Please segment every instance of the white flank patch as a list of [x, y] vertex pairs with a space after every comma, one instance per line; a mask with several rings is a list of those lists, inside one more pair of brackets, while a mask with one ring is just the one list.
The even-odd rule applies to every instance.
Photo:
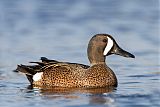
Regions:
[[36, 81], [40, 80], [42, 76], [43, 72], [39, 72], [41, 73], [37, 73], [33, 76], [33, 80]]
[[109, 52], [113, 45], [113, 40], [108, 37], [106, 38], [108, 38], [108, 42], [103, 53], [103, 55], [107, 55], [108, 51]]

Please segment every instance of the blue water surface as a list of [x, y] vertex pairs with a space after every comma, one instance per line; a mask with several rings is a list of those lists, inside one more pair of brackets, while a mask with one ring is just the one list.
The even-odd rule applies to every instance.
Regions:
[[[0, 107], [52, 107], [100, 107], [159, 107], [160, 105], [160, 36], [159, 29], [160, 31], [159, 22], [159, 0], [0, 0], [0, 103]], [[91, 37], [98, 33], [106, 33], [111, 34], [122, 48], [134, 54], [137, 58], [133, 59], [129, 59], [114, 55], [107, 57], [106, 61], [108, 66], [114, 71], [117, 76], [119, 84], [117, 88], [112, 90], [108, 89], [99, 89], [83, 90], [79, 89], [73, 90], [48, 90], [36, 88], [32, 89], [29, 88], [29, 83], [24, 74], [13, 72], [17, 65], [18, 64], [28, 64], [29, 61], [38, 61], [42, 55], [52, 59], [87, 64], [89, 65], [86, 52], [88, 42]]]

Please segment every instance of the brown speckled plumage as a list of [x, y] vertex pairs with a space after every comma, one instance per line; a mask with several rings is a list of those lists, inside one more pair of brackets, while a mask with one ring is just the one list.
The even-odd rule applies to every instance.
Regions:
[[[121, 49], [110, 35], [106, 34], [98, 34], [94, 36], [93, 36], [89, 43], [87, 53], [88, 51], [88, 57], [91, 64], [91, 66], [75, 63], [64, 62], [60, 62], [55, 60], [50, 60], [44, 57], [41, 58], [42, 62], [30, 62], [32, 63], [36, 63], [36, 65], [30, 66], [22, 65], [18, 65], [17, 70], [26, 74], [27, 77], [31, 84], [37, 86], [43, 86], [62, 87], [100, 87], [113, 86], [117, 86], [117, 79], [113, 71], [106, 65], [105, 61], [105, 57], [108, 55], [112, 54], [116, 54], [121, 55], [126, 57], [130, 57], [134, 58], [135, 57], [131, 54]], [[108, 43], [107, 37], [108, 38], [109, 36], [114, 43], [114, 44], [110, 50], [107, 54], [107, 55], [103, 55], [104, 50]], [[33, 76], [39, 72], [43, 72], [43, 75], [42, 75], [40, 80], [36, 81], [33, 80]]]

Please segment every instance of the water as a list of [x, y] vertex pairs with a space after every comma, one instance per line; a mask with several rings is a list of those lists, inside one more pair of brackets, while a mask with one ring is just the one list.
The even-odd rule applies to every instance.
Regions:
[[[160, 55], [159, 57], [160, 51], [159, 15], [159, 0], [100, 0], [102, 1], [96, 0], [72, 0], [68, 1], [62, 0], [53, 0], [55, 1], [47, 0], [0, 0], [0, 69], [0, 107], [27, 107], [31, 106], [36, 107], [47, 107], [51, 106], [58, 107], [104, 107], [108, 106], [115, 107], [125, 107], [132, 106], [137, 107], [139, 106], [144, 107], [151, 106], [156, 107], [160, 106]], [[89, 64], [87, 59], [86, 50], [89, 39], [96, 33], [107, 33], [113, 35], [113, 36], [121, 47], [135, 55], [136, 59], [129, 59], [114, 55], [110, 56], [106, 59], [108, 64], [116, 74], [118, 79], [119, 84], [117, 88], [113, 90], [107, 89], [96, 89], [84, 90], [78, 89], [74, 90], [48, 90], [35, 88], [33, 89], [28, 89], [29, 83], [25, 76], [19, 73], [12, 72], [16, 67], [17, 64], [26, 64], [30, 61], [38, 61], [41, 56], [45, 56], [52, 59]]]

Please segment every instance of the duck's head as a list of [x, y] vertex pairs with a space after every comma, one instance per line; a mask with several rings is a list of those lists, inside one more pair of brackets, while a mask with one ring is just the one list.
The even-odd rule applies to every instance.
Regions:
[[93, 36], [89, 42], [87, 51], [88, 53], [88, 57], [90, 61], [91, 64], [96, 63], [104, 63], [105, 61], [105, 57], [112, 54], [120, 55], [121, 56], [130, 58], [134, 58], [136, 57], [132, 54], [126, 51], [121, 48], [120, 47], [116, 42], [112, 36], [107, 34], [98, 34], [94, 36]]

